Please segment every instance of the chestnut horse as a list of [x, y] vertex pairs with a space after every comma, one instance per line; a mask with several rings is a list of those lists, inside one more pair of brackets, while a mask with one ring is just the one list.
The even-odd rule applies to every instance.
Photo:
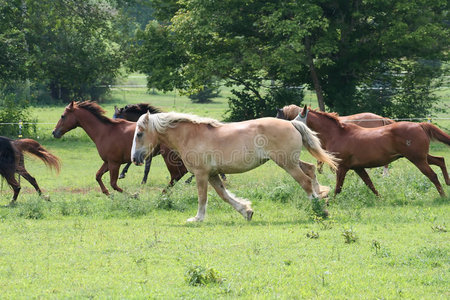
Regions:
[[[14, 140], [4, 137], [0, 137], [0, 175], [5, 178], [7, 182], [12, 188], [14, 193], [10, 205], [14, 204], [18, 196], [21, 189], [20, 184], [16, 179], [14, 175], [16, 173], [25, 178], [35, 189], [40, 196], [43, 194], [35, 178], [31, 176], [25, 168], [24, 161], [24, 152], [31, 154], [42, 160], [47, 167], [54, 168], [58, 173], [60, 168], [60, 163], [58, 158], [49, 152], [36, 141], [31, 139], [24, 139]], [[50, 199], [45, 196], [46, 201]]]
[[[380, 116], [372, 113], [365, 112], [352, 115], [344, 116], [338, 116], [339, 120], [344, 123], [351, 123], [362, 127], [369, 128], [373, 128], [393, 124], [395, 121], [391, 119]], [[296, 105], [292, 104], [293, 105], [288, 105], [282, 108], [277, 110], [277, 118], [292, 120], [296, 118], [302, 110], [302, 108]], [[385, 165], [383, 171], [383, 176], [388, 175], [388, 165]], [[318, 172], [322, 174], [322, 168], [323, 164], [319, 162]]]
[[320, 186], [315, 175], [314, 165], [299, 161], [300, 152], [303, 144], [314, 157], [336, 168], [336, 161], [334, 157], [322, 149], [319, 141], [314, 132], [300, 122], [266, 118], [226, 124], [221, 123], [216, 120], [192, 115], [171, 112], [171, 113], [146, 114], [141, 116], [137, 123], [131, 154], [133, 163], [141, 164], [154, 150], [162, 142], [178, 152], [187, 169], [195, 175], [197, 184], [198, 196], [198, 210], [196, 215], [187, 221], [203, 221], [206, 211], [208, 180], [221, 198], [232, 206], [248, 220], [252, 219], [253, 211], [248, 200], [238, 198], [225, 189], [218, 173], [230, 174], [246, 172], [261, 165], [271, 159], [292, 176], [302, 187], [310, 198], [324, 197], [328, 194], [329, 188]]
[[[96, 145], [99, 155], [104, 162], [96, 174], [96, 179], [103, 193], [109, 195], [107, 188], [104, 185], [101, 178], [106, 172], [110, 171], [110, 185], [115, 191], [124, 192], [121, 188], [117, 186], [117, 182], [119, 170], [121, 164], [130, 162], [130, 154], [133, 137], [136, 126], [136, 123], [120, 119], [114, 120], [104, 116], [105, 112], [99, 105], [92, 101], [76, 102], [72, 101], [65, 109], [61, 117], [52, 133], [55, 138], [60, 138], [67, 132], [77, 127], [83, 128]], [[170, 157], [166, 153], [163, 157], [171, 175], [169, 186], [171, 186], [183, 176], [178, 172], [174, 172], [182, 163], [181, 159], [174, 157]], [[155, 149], [155, 152], [150, 154], [153, 156], [157, 154], [160, 149]]]
[[428, 154], [429, 150], [430, 140], [435, 140], [450, 145], [450, 136], [432, 124], [428, 123], [399, 122], [376, 128], [365, 128], [349, 123], [342, 123], [336, 114], [322, 112], [310, 109], [305, 106], [296, 119], [305, 123], [312, 129], [318, 132], [325, 149], [333, 153], [341, 160], [338, 167], [335, 194], [340, 192], [347, 172], [351, 169], [357, 173], [374, 194], [379, 195], [365, 169], [385, 165], [402, 157], [406, 158], [416, 166], [436, 187], [440, 195], [444, 197], [445, 193], [435, 172], [431, 169], [430, 164], [439, 166], [442, 171], [446, 184], [450, 186], [450, 180], [443, 157], [438, 157]]

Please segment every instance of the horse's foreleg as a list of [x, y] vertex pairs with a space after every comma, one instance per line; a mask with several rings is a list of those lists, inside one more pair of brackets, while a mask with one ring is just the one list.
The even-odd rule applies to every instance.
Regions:
[[101, 190], [104, 194], [109, 195], [109, 193], [102, 181], [102, 177], [108, 170], [108, 166], [107, 162], [104, 162], [98, 171], [97, 170], [96, 176], [96, 180], [100, 186]]
[[341, 192], [341, 191], [346, 174], [348, 171], [348, 169], [341, 166], [339, 166], [336, 173], [336, 183], [334, 195], [336, 195]]
[[368, 174], [365, 170], [364, 168], [357, 168], [359, 169], [354, 169], [354, 170], [360, 177], [364, 182], [371, 190], [376, 196], [379, 196], [379, 194], [377, 190], [375, 188]]
[[127, 163], [120, 174], [118, 178], [121, 179], [125, 178], [126, 173], [127, 173], [129, 168], [131, 164], [131, 162], [129, 163]]
[[150, 169], [152, 160], [152, 156], [148, 156], [150, 157], [145, 161], [145, 165], [144, 176], [142, 180], [141, 184], [145, 184], [147, 181], [148, 176]]
[[239, 198], [228, 192], [223, 185], [223, 184], [219, 176], [220, 175], [210, 176], [209, 181], [212, 186], [213, 186], [217, 193], [223, 200], [229, 204], [240, 213], [249, 221], [251, 220], [253, 215], [253, 211], [251, 207], [251, 202], [245, 199]]
[[389, 165], [385, 165], [383, 168], [383, 177], [385, 177], [389, 175]]
[[443, 157], [439, 157], [433, 156], [428, 154], [427, 157], [428, 164], [433, 165], [439, 166], [441, 168], [445, 181], [447, 185], [450, 185], [450, 180], [445, 163], [445, 161]]
[[108, 162], [108, 167], [110, 174], [110, 184], [113, 189], [117, 191], [122, 193], [123, 191], [117, 184], [118, 177], [120, 165], [121, 164], [117, 163]]
[[197, 187], [198, 193], [198, 210], [196, 216], [188, 219], [187, 222], [203, 221], [205, 217], [206, 212], [207, 198], [208, 178], [208, 174], [195, 174], [196, 178]]
[[445, 193], [438, 179], [437, 175], [431, 168], [426, 161], [424, 161], [416, 162], [412, 161], [419, 169], [425, 176], [427, 176], [437, 189], [441, 197], [445, 197]]

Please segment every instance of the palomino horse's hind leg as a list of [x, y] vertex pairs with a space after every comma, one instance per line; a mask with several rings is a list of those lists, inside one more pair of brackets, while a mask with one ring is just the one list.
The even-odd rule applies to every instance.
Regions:
[[375, 188], [368, 174], [365, 170], [364, 168], [356, 168], [358, 169], [354, 169], [354, 170], [360, 177], [364, 182], [371, 190], [376, 196], [379, 196], [379, 194], [377, 190]]
[[330, 189], [329, 187], [320, 185], [317, 179], [316, 174], [315, 172], [316, 168], [314, 165], [300, 160], [299, 165], [302, 170], [305, 174], [311, 178], [313, 186], [313, 190], [321, 197], [319, 198], [324, 198], [328, 196]]
[[131, 164], [132, 163], [127, 163], [125, 167], [123, 169], [118, 178], [121, 179], [125, 178], [126, 174], [127, 173], [129, 168]]
[[426, 161], [414, 162], [412, 161], [419, 169], [425, 176], [427, 176], [437, 189], [441, 197], [445, 197], [445, 193], [438, 179], [437, 175], [431, 168]]
[[250, 201], [236, 197], [225, 189], [219, 175], [214, 175], [209, 178], [209, 183], [213, 186], [217, 193], [223, 200], [229, 204], [240, 213], [249, 221], [252, 219], [253, 214], [253, 210], [252, 210]]
[[104, 162], [98, 171], [97, 170], [96, 176], [96, 180], [100, 186], [101, 189], [104, 194], [109, 195], [109, 193], [102, 181], [102, 177], [108, 170], [108, 166], [107, 162]]
[[439, 166], [441, 168], [445, 181], [447, 185], [450, 185], [450, 180], [445, 163], [445, 161], [443, 157], [439, 157], [433, 156], [428, 154], [427, 157], [428, 164], [433, 165]]
[[152, 160], [152, 156], [149, 156], [149, 157], [145, 162], [144, 176], [142, 180], [141, 184], [145, 184], [147, 181], [148, 176], [150, 169]]
[[187, 222], [203, 221], [205, 217], [206, 211], [207, 198], [208, 176], [207, 174], [195, 174], [196, 178], [197, 187], [198, 193], [198, 210], [196, 216], [188, 219]]

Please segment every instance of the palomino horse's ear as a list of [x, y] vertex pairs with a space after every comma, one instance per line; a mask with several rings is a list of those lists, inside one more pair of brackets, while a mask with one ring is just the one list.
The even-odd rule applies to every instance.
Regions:
[[304, 117], [306, 116], [308, 110], [307, 105], [304, 105], [304, 107], [301, 113], [301, 116]]

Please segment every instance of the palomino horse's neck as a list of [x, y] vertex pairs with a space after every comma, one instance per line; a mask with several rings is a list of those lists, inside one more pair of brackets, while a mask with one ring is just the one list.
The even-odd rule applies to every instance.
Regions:
[[90, 138], [95, 142], [96, 144], [100, 136], [104, 135], [104, 129], [108, 126], [101, 121], [94, 115], [88, 111], [84, 109], [75, 109], [74, 113], [78, 121], [80, 127], [83, 128]]

